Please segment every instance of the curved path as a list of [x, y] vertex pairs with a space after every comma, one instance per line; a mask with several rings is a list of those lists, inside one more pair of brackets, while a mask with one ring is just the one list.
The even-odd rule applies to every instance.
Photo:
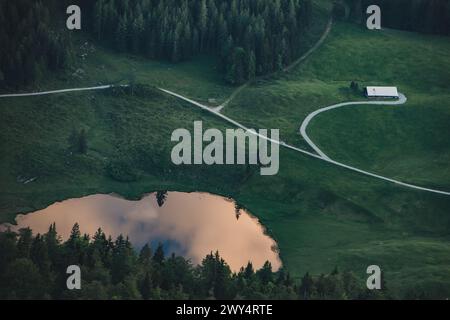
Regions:
[[[315, 51], [321, 46], [329, 34], [331, 30], [333, 23], [333, 19], [331, 16], [324, 31], [319, 40], [304, 54], [289, 65], [280, 70], [285, 73], [290, 71], [294, 68], [299, 64], [305, 60]], [[269, 74], [263, 75], [250, 80], [240, 86], [231, 94], [227, 100], [220, 105], [216, 107], [211, 108], [213, 111], [220, 112], [242, 91], [252, 83], [259, 80], [267, 78], [275, 74], [280, 71], [276, 71]]]
[[302, 136], [309, 145], [315, 150], [318, 155], [327, 160], [331, 160], [326, 154], [317, 147], [309, 137], [306, 132], [306, 130], [311, 120], [318, 115], [322, 113], [330, 110], [347, 106], [352, 105], [401, 105], [406, 103], [407, 99], [405, 95], [400, 93], [399, 95], [399, 99], [394, 101], [368, 101], [350, 102], [346, 102], [337, 104], [323, 108], [317, 110], [308, 115], [303, 122], [300, 128], [300, 132]]
[[[309, 156], [346, 169], [352, 171], [381, 180], [412, 189], [450, 196], [450, 192], [435, 189], [427, 188], [403, 182], [366, 171], [341, 163], [328, 158], [328, 157], [325, 158], [321, 156], [299, 148], [289, 145], [282, 141], [277, 141], [260, 134], [253, 130], [248, 128], [236, 121], [202, 104], [171, 91], [159, 88], [161, 91], [199, 107], [204, 110], [213, 114], [234, 125], [268, 141], [278, 144], [283, 147], [302, 153]], [[347, 103], [344, 105], [355, 104], [362, 104], [358, 102], [353, 102]], [[379, 106], [386, 103], [382, 101], [376, 101]], [[401, 99], [394, 104], [399, 104], [404, 103]], [[333, 107], [338, 109], [338, 104]], [[327, 110], [331, 110], [329, 106]], [[406, 97], [402, 96], [406, 99]]]
[[306, 59], [315, 51], [321, 46], [328, 36], [331, 30], [333, 23], [333, 17], [331, 16], [323, 33], [317, 42], [304, 54], [289, 65], [283, 68], [283, 72], [288, 72], [290, 71]]
[[[236, 126], [270, 142], [278, 144], [281, 146], [326, 162], [364, 175], [389, 182], [409, 188], [424, 191], [450, 196], [450, 192], [427, 188], [406, 183], [379, 175], [346, 165], [299, 148], [286, 144], [285, 142], [272, 139], [258, 133], [254, 130], [248, 128], [236, 121], [202, 104], [171, 91], [159, 88], [159, 90], [168, 94], [197, 106], [206, 111], [211, 113]], [[78, 88], [57, 90], [41, 92], [16, 94], [6, 94], [0, 95], [0, 98], [13, 97], [18, 97], [35, 96], [82, 91], [101, 90], [116, 87], [113, 85], [105, 85], [96, 87]], [[386, 104], [381, 101], [375, 104]], [[126, 85], [121, 85], [122, 87], [126, 87]], [[359, 104], [355, 102], [351, 104]]]

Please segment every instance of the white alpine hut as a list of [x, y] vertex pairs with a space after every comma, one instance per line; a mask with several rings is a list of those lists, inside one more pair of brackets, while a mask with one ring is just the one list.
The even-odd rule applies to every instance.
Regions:
[[370, 98], [387, 98], [398, 99], [399, 95], [397, 87], [378, 87], [373, 86], [369, 87], [366, 87], [365, 92], [367, 97]]

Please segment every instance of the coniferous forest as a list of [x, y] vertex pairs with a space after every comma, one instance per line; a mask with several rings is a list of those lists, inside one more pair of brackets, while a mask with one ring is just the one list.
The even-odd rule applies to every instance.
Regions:
[[311, 21], [311, 0], [231, 0], [136, 0], [132, 1], [112, 0], [99, 0], [94, 3], [92, 30], [98, 40], [118, 50], [143, 54], [150, 58], [165, 59], [174, 62], [188, 59], [199, 53], [211, 53], [220, 56], [220, 68], [223, 72], [227, 81], [233, 84], [239, 84], [253, 77], [278, 70], [292, 61], [300, 54], [302, 37]]
[[[162, 244], [153, 250], [147, 244], [139, 251], [135, 249], [127, 238], [121, 235], [114, 240], [100, 229], [92, 236], [81, 234], [79, 225], [75, 224], [67, 241], [62, 242], [53, 223], [47, 233], [34, 235], [29, 228], [22, 229], [17, 233], [6, 231], [0, 234], [0, 299], [168, 299], [172, 300], [187, 299], [351, 299], [387, 299], [386, 290], [378, 290], [370, 291], [365, 288], [365, 282], [358, 278], [351, 272], [340, 273], [336, 268], [331, 274], [313, 277], [306, 273], [298, 282], [283, 270], [273, 272], [270, 263], [266, 262], [261, 269], [255, 270], [250, 262], [237, 273], [233, 273], [218, 252], [207, 255], [197, 267], [181, 256], [165, 256]], [[66, 283], [68, 276], [66, 270], [69, 265], [76, 265], [81, 267], [81, 290], [68, 290]]]
[[71, 45], [61, 25], [57, 27], [61, 19], [55, 19], [55, 13], [60, 13], [59, 7], [54, 0], [45, 1], [14, 0], [16, 1], [0, 1], [0, 87], [7, 86], [16, 88], [33, 83], [36, 79], [41, 78], [49, 71], [56, 71], [65, 67], [68, 63]]
[[[98, 0], [94, 1], [84, 0], [71, 1], [33, 0], [0, 1], [0, 86], [19, 87], [33, 83], [47, 72], [61, 70], [70, 63], [71, 47], [70, 35], [65, 27], [66, 7], [70, 4], [78, 4], [83, 10], [83, 32], [94, 38], [100, 43], [117, 51], [143, 55], [152, 59], [160, 59], [172, 62], [185, 61], [200, 53], [212, 54], [218, 57], [218, 66], [227, 82], [236, 85], [241, 84], [249, 79], [279, 70], [297, 58], [304, 49], [302, 43], [312, 19], [312, 0]], [[380, 4], [383, 14], [383, 26], [411, 31], [450, 35], [450, 2], [445, 0], [405, 0], [387, 1], [343, 0], [349, 20], [358, 23], [365, 22], [365, 8], [371, 4]]]
[[[440, 240], [448, 233], [445, 212], [447, 202], [424, 195], [415, 203], [405, 189], [397, 195], [385, 186], [374, 184], [374, 190], [363, 194], [371, 185], [340, 172], [325, 171], [323, 183], [318, 177], [319, 165], [306, 163], [297, 172], [291, 160], [271, 188], [253, 176], [249, 165], [241, 171], [233, 168], [218, 175], [212, 170], [200, 178], [199, 171], [171, 172], [171, 163], [162, 161], [166, 145], [159, 143], [170, 127], [194, 116], [177, 105], [169, 110], [172, 101], [152, 98], [161, 92], [149, 87], [157, 82], [153, 78], [147, 83], [132, 83], [128, 88], [115, 88], [95, 96], [45, 101], [26, 101], [6, 100], [1, 119], [5, 128], [2, 142], [4, 193], [2, 206], [5, 220], [12, 218], [12, 213], [39, 206], [47, 196], [83, 194], [104, 183], [129, 193], [147, 184], [131, 184], [150, 175], [149, 186], [163, 180], [163, 187], [185, 186], [196, 178], [201, 189], [239, 196], [261, 207], [280, 211], [289, 223], [274, 224], [277, 234], [295, 234], [297, 247], [283, 239], [287, 255], [299, 257], [296, 251], [306, 238], [297, 227], [306, 223], [292, 220], [290, 212], [298, 212], [298, 217], [308, 217], [314, 207], [322, 213], [311, 225], [315, 234], [326, 235], [335, 221], [342, 227], [338, 238], [313, 239], [319, 247], [309, 246], [314, 273], [324, 272], [317, 261], [328, 253], [316, 254], [315, 250], [329, 250], [340, 266], [352, 268], [362, 274], [338, 270], [295, 278], [284, 270], [274, 271], [268, 262], [258, 271], [251, 263], [234, 273], [218, 252], [207, 255], [199, 265], [165, 251], [163, 245], [135, 248], [125, 235], [113, 239], [100, 229], [93, 235], [82, 234], [76, 223], [68, 240], [63, 241], [52, 224], [46, 234], [35, 234], [29, 229], [0, 232], [0, 299], [371, 299], [447, 297], [447, 276], [447, 243]], [[293, 62], [306, 50], [307, 37], [313, 26], [316, 11], [321, 11], [323, 26], [331, 13], [318, 7], [324, 3], [311, 0], [0, 0], [0, 93], [33, 92], [68, 87], [103, 83], [103, 77], [94, 77], [78, 82], [80, 78], [64, 76], [79, 62], [75, 43], [94, 43], [111, 56], [124, 57], [129, 62], [136, 57], [178, 63], [203, 55], [215, 57], [221, 77], [230, 85], [240, 85], [248, 80], [277, 71]], [[377, 174], [392, 175], [385, 168], [404, 168], [395, 177], [407, 177], [411, 170], [402, 163], [393, 163], [395, 152], [412, 158], [419, 167], [444, 160], [427, 158], [437, 152], [445, 158], [444, 148], [436, 149], [445, 129], [448, 74], [447, 47], [448, 39], [441, 37], [424, 42], [409, 34], [389, 31], [389, 38], [364, 37], [367, 5], [378, 4], [382, 11], [382, 27], [440, 35], [450, 35], [450, 0], [328, 0], [334, 4], [334, 17], [343, 20], [330, 34], [331, 45], [322, 45], [323, 53], [309, 68], [297, 69], [296, 73], [304, 73], [309, 77], [290, 77], [265, 97], [262, 93], [267, 87], [248, 92], [248, 97], [229, 116], [246, 110], [243, 106], [255, 100], [255, 109], [267, 102], [267, 111], [255, 113], [249, 107], [248, 118], [238, 120], [255, 126], [281, 124], [289, 143], [295, 138], [289, 120], [337, 97], [341, 101], [360, 93], [359, 84], [388, 83], [408, 90], [409, 104], [395, 113], [367, 118], [377, 128], [392, 128], [386, 120], [399, 126], [386, 132], [393, 143], [377, 146], [381, 129], [367, 130], [362, 113], [354, 115], [362, 127], [351, 132], [355, 136], [368, 133], [360, 148], [340, 128], [345, 126], [325, 126], [318, 136], [327, 138], [329, 145], [342, 146], [326, 137], [341, 139], [345, 157], [357, 159], [366, 170], [381, 169]], [[392, 276], [382, 290], [366, 290], [367, 271], [358, 269], [362, 254], [370, 253], [365, 261], [372, 257], [395, 261]], [[82, 31], [68, 31], [66, 8], [74, 3], [82, 8]], [[67, 269], [70, 265], [80, 265], [82, 273], [82, 290], [67, 290]], [[432, 175], [417, 178], [430, 185], [449, 185], [438, 169], [430, 167]], [[409, 260], [421, 260], [423, 253], [434, 250], [427, 256], [395, 280]], [[198, 96], [200, 101], [223, 96], [215, 89]], [[402, 137], [416, 138], [404, 152], [396, 147], [403, 142]], [[342, 242], [349, 251], [346, 260], [339, 260], [341, 251], [335, 251]], [[293, 263], [285, 259], [292, 273], [303, 261], [301, 257]], [[115, 79], [132, 69], [118, 64]], [[404, 47], [378, 55], [385, 48], [395, 47], [399, 40], [404, 42]], [[371, 157], [376, 150], [390, 153], [389, 145], [395, 149], [393, 154]], [[345, 236], [361, 229], [359, 223], [371, 226], [352, 237]], [[358, 68], [353, 72], [353, 53], [358, 54]], [[312, 84], [310, 88], [290, 86], [295, 82]], [[356, 251], [367, 238], [371, 243], [364, 250]], [[173, 73], [165, 79], [166, 84], [180, 74]], [[351, 82], [351, 92], [338, 86]], [[351, 150], [369, 151], [369, 156], [351, 152]], [[269, 224], [276, 217], [263, 212]], [[69, 183], [81, 186], [61, 191]], [[357, 222], [343, 225], [347, 216]], [[424, 111], [422, 102], [436, 109]], [[372, 253], [372, 245], [385, 253]], [[164, 202], [164, 194], [158, 194], [158, 203]], [[136, 105], [148, 97], [143, 108]], [[400, 284], [405, 279], [419, 283]], [[396, 241], [377, 242], [385, 237]], [[371, 51], [372, 40], [379, 48]], [[92, 66], [100, 55], [85, 65]], [[324, 72], [332, 64], [337, 69]], [[430, 234], [430, 242], [421, 239]], [[347, 120], [336, 115], [338, 122]], [[213, 85], [221, 90], [223, 83]], [[425, 274], [428, 281], [419, 282]], [[107, 66], [116, 66], [116, 59]], [[387, 199], [380, 206], [378, 199]], [[401, 66], [392, 68], [400, 60]], [[343, 195], [350, 190], [354, 195]]]
[[[76, 1], [83, 9], [83, 31], [89, 34], [101, 43], [120, 52], [140, 54], [152, 59], [161, 59], [173, 62], [186, 60], [201, 52], [216, 55], [220, 61], [218, 66], [227, 81], [232, 84], [240, 84], [253, 77], [278, 70], [292, 61], [300, 54], [302, 37], [311, 21], [311, 0], [231, 0], [108, 0], [86, 1]], [[70, 46], [64, 34], [69, 34], [65, 28], [65, 1], [35, 1], [31, 4], [26, 0], [4, 1], [0, 3], [0, 38], [3, 44], [0, 65], [0, 81], [9, 86], [18, 86], [32, 83], [45, 69], [56, 70], [64, 67], [70, 54]]]

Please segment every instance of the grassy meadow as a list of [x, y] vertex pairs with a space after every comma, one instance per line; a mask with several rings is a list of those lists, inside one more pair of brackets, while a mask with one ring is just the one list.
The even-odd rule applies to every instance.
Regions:
[[[450, 197], [407, 189], [351, 172], [289, 150], [280, 150], [280, 174], [268, 177], [259, 176], [259, 168], [240, 166], [173, 166], [170, 161], [171, 133], [178, 128], [192, 128], [194, 120], [202, 120], [206, 128], [228, 128], [226, 123], [190, 105], [148, 88], [133, 94], [115, 90], [0, 100], [1, 153], [0, 160], [0, 222], [13, 221], [16, 214], [41, 209], [56, 201], [98, 193], [117, 193], [130, 199], [136, 199], [147, 193], [158, 190], [203, 191], [233, 197], [258, 217], [278, 244], [284, 265], [297, 278], [308, 271], [316, 275], [334, 268], [353, 270], [364, 282], [367, 265], [377, 264], [385, 271], [387, 284], [398, 297], [450, 297]], [[257, 82], [244, 90], [222, 111], [228, 116], [252, 128], [279, 128], [282, 140], [308, 149], [297, 130], [306, 115], [316, 109], [342, 101], [358, 100], [362, 97], [347, 89], [351, 80], [363, 85], [396, 85], [410, 99], [406, 105], [395, 107], [367, 106], [343, 108], [320, 115], [311, 123], [309, 134], [327, 154], [339, 161], [407, 182], [450, 190], [449, 158], [450, 154], [450, 113], [448, 85], [450, 81], [450, 42], [445, 38], [388, 30], [370, 32], [354, 25], [337, 22], [325, 44], [292, 72]], [[225, 84], [215, 68], [214, 58], [204, 56], [176, 65], [125, 55], [119, 55], [96, 46], [84, 60], [79, 58], [73, 71], [49, 79], [34, 89], [54, 89], [103, 84], [120, 81], [163, 87], [204, 102], [214, 98], [217, 104], [225, 100], [234, 89]], [[73, 155], [68, 150], [68, 138], [74, 129], [86, 129], [89, 149], [87, 155]], [[316, 40], [328, 19], [317, 6], [320, 16]], [[18, 181], [18, 176], [38, 179], [26, 185]], [[80, 52], [85, 52], [84, 39], [79, 39]], [[78, 69], [83, 69], [82, 77], [71, 76]]]

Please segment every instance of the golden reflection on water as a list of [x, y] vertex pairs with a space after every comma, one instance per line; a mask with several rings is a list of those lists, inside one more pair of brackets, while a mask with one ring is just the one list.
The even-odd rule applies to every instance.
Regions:
[[198, 264], [209, 252], [218, 250], [221, 255], [230, 266], [233, 271], [237, 271], [250, 260], [256, 269], [261, 267], [266, 260], [270, 261], [274, 270], [278, 269], [281, 265], [274, 240], [265, 234], [263, 229], [258, 220], [242, 210], [239, 219], [236, 218], [234, 203], [222, 197], [204, 193], [191, 193], [169, 192], [167, 199], [163, 206], [159, 207], [154, 193], [144, 197], [139, 201], [130, 201], [110, 195], [94, 195], [78, 199], [72, 199], [54, 204], [45, 209], [25, 215], [17, 215], [17, 226], [13, 226], [13, 231], [23, 227], [30, 227], [35, 234], [47, 232], [50, 224], [55, 221], [57, 232], [66, 240], [75, 222], [79, 222], [81, 232], [93, 235], [100, 226], [106, 234], [114, 238], [121, 234], [129, 236], [131, 242], [137, 246], [141, 246], [147, 243], [162, 240], [172, 244], [168, 249], [191, 259], [193, 263]]

